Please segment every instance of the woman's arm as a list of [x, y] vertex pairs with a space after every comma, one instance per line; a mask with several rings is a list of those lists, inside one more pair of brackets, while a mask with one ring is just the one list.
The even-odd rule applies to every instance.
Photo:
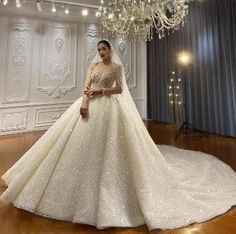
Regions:
[[108, 95], [113, 94], [118, 94], [122, 93], [122, 88], [120, 87], [114, 87], [110, 88], [106, 88], [98, 89], [93, 92], [93, 94], [104, 94]]
[[90, 88], [91, 84], [91, 74], [93, 70], [95, 65], [93, 64], [91, 64], [88, 69], [87, 72], [85, 81], [84, 86], [83, 93], [83, 97], [82, 102], [87, 104], [89, 101], [89, 95], [85, 94], [85, 91]]
[[88, 69], [84, 85], [83, 94], [82, 102], [81, 105], [80, 109], [80, 113], [82, 116], [82, 118], [84, 118], [88, 116], [88, 109], [89, 99], [89, 95], [85, 93], [87, 89], [88, 90], [90, 88], [91, 84], [91, 74], [93, 70], [95, 65], [93, 64], [92, 63]]

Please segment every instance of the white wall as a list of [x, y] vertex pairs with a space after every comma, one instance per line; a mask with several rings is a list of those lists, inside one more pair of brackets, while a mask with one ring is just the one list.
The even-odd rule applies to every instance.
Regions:
[[[80, 97], [85, 77], [87, 67], [96, 52], [96, 42], [106, 36], [101, 33], [100, 25], [96, 22], [89, 22], [67, 21], [53, 18], [34, 18], [30, 16], [14, 16], [11, 14], [1, 14], [0, 17], [0, 85], [0, 135], [38, 130], [48, 129], [56, 120], [76, 99]], [[111, 39], [119, 53], [125, 66], [130, 90], [139, 111], [142, 117], [146, 119], [146, 49], [144, 44], [134, 43], [127, 41], [123, 41], [119, 38]]]

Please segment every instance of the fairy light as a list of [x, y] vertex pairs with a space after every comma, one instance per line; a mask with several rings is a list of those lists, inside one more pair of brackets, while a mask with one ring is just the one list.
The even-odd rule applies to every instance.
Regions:
[[181, 81], [181, 77], [178, 75], [177, 77], [175, 70], [171, 71], [171, 78], [169, 80], [169, 87], [168, 85], [169, 90], [168, 94], [169, 98], [169, 102], [173, 107], [170, 108], [174, 108], [173, 111], [176, 111], [176, 106], [174, 105], [180, 105], [182, 104], [181, 99], [180, 87], [179, 82]]

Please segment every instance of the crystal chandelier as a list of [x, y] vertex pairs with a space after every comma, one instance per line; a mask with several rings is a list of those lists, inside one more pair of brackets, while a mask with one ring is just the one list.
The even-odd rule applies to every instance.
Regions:
[[99, 8], [98, 15], [101, 19], [102, 24], [106, 29], [112, 33], [112, 35], [117, 34], [121, 36], [130, 36], [131, 39], [145, 42], [153, 39], [153, 31], [155, 30], [161, 40], [165, 35], [165, 31], [172, 31], [177, 30], [184, 25], [186, 15], [188, 14], [189, 2], [193, 0], [122, 0], [113, 2], [109, 2], [105, 4], [104, 0], [101, 0], [101, 4]]

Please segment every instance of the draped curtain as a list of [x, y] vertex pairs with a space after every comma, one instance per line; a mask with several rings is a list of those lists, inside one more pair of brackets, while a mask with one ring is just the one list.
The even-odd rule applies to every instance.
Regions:
[[[181, 95], [186, 97], [186, 105], [188, 112], [187, 120], [197, 128], [205, 131], [223, 135], [236, 136], [236, 0], [208, 0], [202, 1], [196, 0], [190, 3], [190, 9], [185, 26], [179, 30], [172, 33], [160, 40], [156, 34], [153, 40], [147, 43], [147, 94], [148, 118], [159, 121], [168, 122], [173, 122], [173, 119], [169, 97], [169, 82], [173, 71], [177, 71], [177, 75], [181, 76], [186, 83], [186, 95], [183, 91]], [[192, 63], [183, 69], [177, 62], [177, 54], [183, 50], [189, 52], [192, 56]]]

